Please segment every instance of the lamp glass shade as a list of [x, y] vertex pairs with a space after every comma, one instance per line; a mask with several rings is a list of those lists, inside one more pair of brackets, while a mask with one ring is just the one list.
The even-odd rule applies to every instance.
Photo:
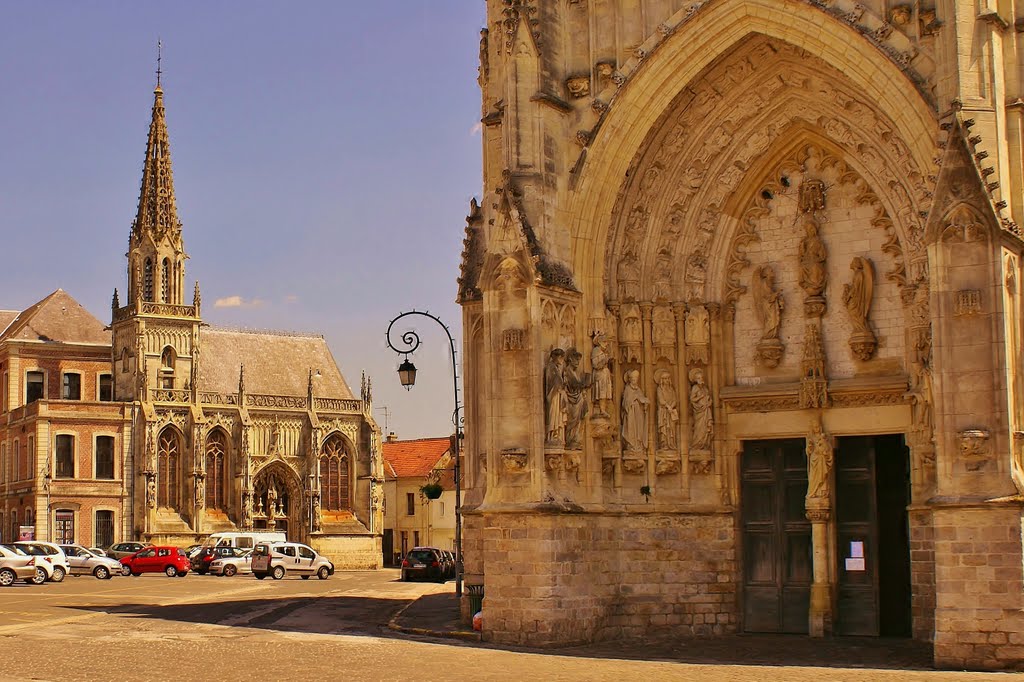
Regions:
[[401, 385], [408, 390], [415, 384], [416, 372], [417, 371], [415, 365], [406, 358], [400, 365], [398, 369]]

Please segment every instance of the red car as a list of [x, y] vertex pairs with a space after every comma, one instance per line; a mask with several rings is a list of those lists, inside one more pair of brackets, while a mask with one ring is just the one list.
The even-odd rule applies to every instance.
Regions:
[[120, 563], [128, 568], [132, 576], [137, 576], [149, 572], [163, 572], [169, 577], [184, 577], [189, 571], [191, 567], [184, 550], [176, 547], [168, 546], [150, 546], [132, 555], [120, 559]]

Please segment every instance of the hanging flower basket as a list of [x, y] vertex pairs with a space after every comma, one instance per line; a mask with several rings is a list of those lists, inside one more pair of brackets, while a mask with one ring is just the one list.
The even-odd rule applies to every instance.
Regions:
[[438, 499], [444, 491], [443, 487], [437, 483], [430, 483], [421, 487], [421, 491], [424, 496], [429, 499]]

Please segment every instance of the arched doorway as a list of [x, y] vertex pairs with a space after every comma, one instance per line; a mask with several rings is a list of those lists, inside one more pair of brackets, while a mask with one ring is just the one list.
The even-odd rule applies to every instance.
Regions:
[[255, 476], [253, 522], [254, 528], [279, 531], [284, 532], [290, 540], [298, 539], [302, 531], [302, 492], [296, 476], [286, 465], [274, 463], [262, 470]]

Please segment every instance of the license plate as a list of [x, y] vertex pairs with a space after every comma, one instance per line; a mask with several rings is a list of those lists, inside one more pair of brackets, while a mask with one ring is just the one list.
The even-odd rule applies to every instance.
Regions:
[[425, 568], [425, 564], [414, 564], [413, 568]]

